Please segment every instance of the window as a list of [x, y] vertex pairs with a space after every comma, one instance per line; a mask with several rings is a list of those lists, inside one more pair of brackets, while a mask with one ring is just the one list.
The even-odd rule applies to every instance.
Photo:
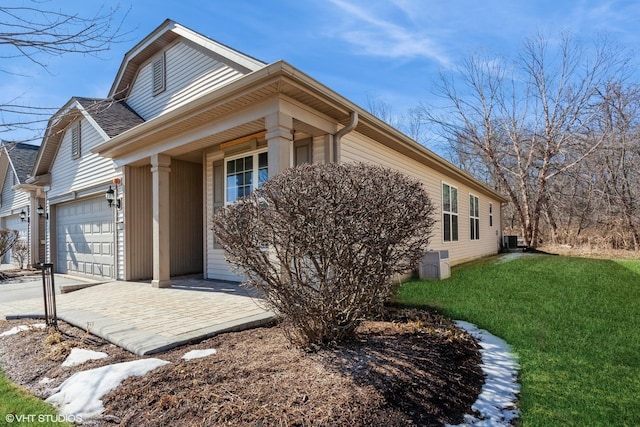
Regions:
[[469, 205], [470, 235], [470, 240], [479, 240], [479, 227], [480, 223], [479, 216], [479, 201], [478, 197], [470, 194], [469, 197]]
[[71, 132], [72, 158], [73, 160], [77, 159], [81, 157], [81, 126], [79, 121], [72, 127]]
[[457, 188], [451, 186], [443, 183], [442, 191], [443, 193], [443, 201], [442, 205], [443, 215], [443, 239], [445, 242], [458, 241], [458, 213], [457, 192]]
[[153, 94], [154, 96], [162, 92], [166, 89], [165, 57], [164, 53], [154, 60], [152, 64], [152, 76]]
[[257, 189], [268, 179], [268, 156], [266, 151], [238, 158], [231, 159], [226, 161], [226, 203], [232, 203], [240, 198], [248, 195], [256, 188], [255, 183], [257, 183]]
[[492, 227], [493, 227], [493, 204], [491, 203], [489, 203], [489, 226]]

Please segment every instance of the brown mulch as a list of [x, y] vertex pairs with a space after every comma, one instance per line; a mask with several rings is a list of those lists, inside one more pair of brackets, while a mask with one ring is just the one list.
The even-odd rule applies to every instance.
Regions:
[[[365, 321], [358, 331], [357, 340], [317, 352], [305, 352], [289, 344], [278, 326], [224, 334], [155, 356], [172, 363], [153, 370], [143, 377], [131, 377], [103, 398], [105, 412], [101, 426], [157, 426], [274, 425], [424, 426], [461, 423], [480, 393], [484, 379], [480, 367], [481, 361], [477, 343], [466, 333], [441, 316], [418, 310], [395, 310], [379, 321]], [[81, 330], [62, 323], [60, 336], [48, 335], [46, 331], [33, 330], [0, 339], [0, 362], [5, 375], [43, 397], [74, 372], [140, 358]], [[69, 368], [59, 366], [73, 346], [103, 351], [110, 357]], [[186, 361], [180, 358], [189, 350], [215, 348], [217, 353], [208, 357]], [[25, 322], [0, 322], [0, 332]], [[46, 386], [39, 383], [43, 376], [54, 380]]]

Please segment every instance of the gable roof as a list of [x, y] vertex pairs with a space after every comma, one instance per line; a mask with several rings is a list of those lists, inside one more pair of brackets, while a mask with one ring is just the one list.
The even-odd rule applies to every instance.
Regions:
[[144, 122], [140, 116], [123, 101], [115, 101], [112, 99], [89, 98], [75, 97], [78, 102], [95, 121], [106, 134], [111, 138]]
[[125, 99], [136, 75], [139, 67], [147, 60], [180, 37], [202, 47], [211, 53], [222, 57], [228, 62], [234, 64], [236, 68], [241, 69], [248, 73], [264, 67], [266, 63], [252, 57], [218, 42], [179, 24], [167, 18], [162, 24], [125, 54], [109, 93], [108, 98], [118, 99]]
[[118, 101], [111, 99], [103, 99], [79, 97], [72, 97], [65, 105], [53, 115], [49, 121], [39, 150], [32, 169], [32, 176], [37, 177], [48, 173], [52, 165], [67, 126], [78, 118], [83, 117], [94, 123], [95, 127], [107, 139], [114, 137], [144, 122], [142, 118], [138, 115], [123, 101]]
[[3, 152], [7, 155], [9, 162], [18, 178], [19, 183], [24, 183], [28, 178], [36, 159], [39, 147], [34, 145], [17, 142], [3, 142], [2, 145]]

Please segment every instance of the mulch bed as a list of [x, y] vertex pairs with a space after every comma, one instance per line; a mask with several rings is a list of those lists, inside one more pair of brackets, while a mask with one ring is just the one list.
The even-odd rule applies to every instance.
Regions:
[[[462, 423], [464, 413], [470, 413], [484, 382], [478, 345], [473, 338], [441, 316], [429, 312], [407, 309], [390, 311], [385, 319], [363, 322], [353, 342], [314, 352], [306, 352], [289, 344], [278, 326], [224, 334], [155, 356], [172, 363], [154, 370], [143, 377], [131, 377], [103, 398], [106, 413], [97, 425], [114, 426], [210, 426], [214, 425], [301, 426], [311, 425], [388, 426], [424, 426]], [[46, 331], [33, 330], [0, 339], [0, 362], [5, 375], [43, 397], [76, 371], [140, 358], [63, 322], [60, 336], [48, 335]], [[73, 346], [107, 352], [110, 357], [64, 369], [60, 364]], [[184, 362], [181, 358], [190, 349], [216, 348], [217, 354]], [[25, 322], [0, 322], [0, 332]], [[53, 381], [44, 386], [39, 382], [45, 376]]]

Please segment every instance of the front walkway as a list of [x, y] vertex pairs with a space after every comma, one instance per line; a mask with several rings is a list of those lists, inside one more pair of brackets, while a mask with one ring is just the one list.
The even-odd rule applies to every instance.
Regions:
[[[94, 286], [77, 291], [56, 296], [58, 318], [82, 329], [87, 329], [92, 333], [136, 354], [143, 355], [162, 352], [175, 347], [225, 332], [242, 330], [272, 322], [274, 314], [264, 309], [259, 298], [252, 297], [247, 290], [238, 285], [194, 279], [174, 279], [172, 288], [158, 289], [146, 283], [115, 281]], [[0, 304], [0, 316], [8, 319], [44, 317], [43, 298], [32, 299]]]

